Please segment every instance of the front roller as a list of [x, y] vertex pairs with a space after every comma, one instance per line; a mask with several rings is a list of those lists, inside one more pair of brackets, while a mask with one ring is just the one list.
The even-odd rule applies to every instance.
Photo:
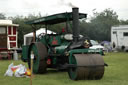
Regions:
[[31, 53], [33, 50], [34, 55], [33, 68], [33, 72], [36, 73], [45, 73], [46, 71], [47, 64], [46, 63], [45, 57], [47, 57], [47, 49], [44, 44], [43, 44], [40, 42], [34, 42], [36, 43], [32, 43], [29, 49], [28, 63], [29, 67], [30, 68], [31, 68], [30, 65], [31, 67], [30, 63], [31, 65], [30, 58]]
[[69, 60], [70, 64], [74, 64], [75, 66], [76, 67], [69, 68], [68, 71], [69, 77], [73, 80], [79, 80], [90, 79], [88, 80], [95, 79], [101, 79], [103, 77], [104, 71], [104, 61], [101, 55], [99, 54], [74, 54], [71, 59], [73, 60]]

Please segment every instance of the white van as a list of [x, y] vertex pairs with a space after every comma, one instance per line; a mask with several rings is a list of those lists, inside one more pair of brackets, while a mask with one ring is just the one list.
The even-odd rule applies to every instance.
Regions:
[[116, 49], [120, 49], [126, 51], [128, 51], [128, 25], [121, 25], [117, 26], [112, 26], [111, 31], [111, 42], [113, 46], [113, 50], [115, 47]]

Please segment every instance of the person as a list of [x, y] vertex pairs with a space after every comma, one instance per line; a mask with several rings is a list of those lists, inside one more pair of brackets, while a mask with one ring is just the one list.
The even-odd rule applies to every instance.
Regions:
[[113, 48], [117, 47], [116, 46], [114, 41], [113, 44]]
[[115, 42], [112, 43], [113, 51], [116, 52], [117, 52], [116, 47], [116, 46]]

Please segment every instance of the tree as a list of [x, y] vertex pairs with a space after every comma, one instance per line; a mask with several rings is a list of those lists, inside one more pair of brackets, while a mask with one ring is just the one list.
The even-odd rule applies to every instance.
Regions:
[[[18, 16], [13, 17], [9, 17], [9, 19], [10, 19], [14, 22], [12, 23], [19, 24], [18, 31], [18, 46], [21, 47], [23, 45], [24, 35], [28, 33], [33, 31], [33, 29], [31, 25], [25, 24], [26, 21], [35, 19], [41, 17], [40, 13], [39, 15], [32, 14], [30, 14], [26, 17], [17, 15]], [[42, 26], [38, 26], [37, 29], [40, 29], [38, 28]]]
[[93, 37], [90, 37], [95, 39], [98, 40], [106, 40], [110, 41], [110, 36], [111, 26], [116, 25], [118, 25], [119, 24], [118, 15], [116, 14], [117, 13], [110, 9], [105, 9], [104, 11], [99, 13], [97, 12], [93, 12], [93, 15], [95, 15], [91, 18], [90, 23], [91, 21], [91, 25], [90, 29], [93, 29], [92, 34], [94, 34]]
[[6, 19], [5, 14], [1, 13], [0, 14], [0, 19]]
[[120, 24], [123, 25], [128, 25], [128, 20], [120, 20]]

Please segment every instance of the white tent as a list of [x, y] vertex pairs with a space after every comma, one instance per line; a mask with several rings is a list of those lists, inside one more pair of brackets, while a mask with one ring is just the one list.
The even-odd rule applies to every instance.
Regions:
[[[29, 33], [24, 35], [24, 45], [29, 45], [31, 43], [33, 36], [33, 32]], [[46, 31], [45, 28], [40, 28], [40, 29], [36, 31], [36, 36], [37, 38], [39, 34], [44, 33], [45, 35]], [[53, 34], [51, 33], [55, 34], [56, 33], [49, 30], [47, 30], [47, 34]]]

